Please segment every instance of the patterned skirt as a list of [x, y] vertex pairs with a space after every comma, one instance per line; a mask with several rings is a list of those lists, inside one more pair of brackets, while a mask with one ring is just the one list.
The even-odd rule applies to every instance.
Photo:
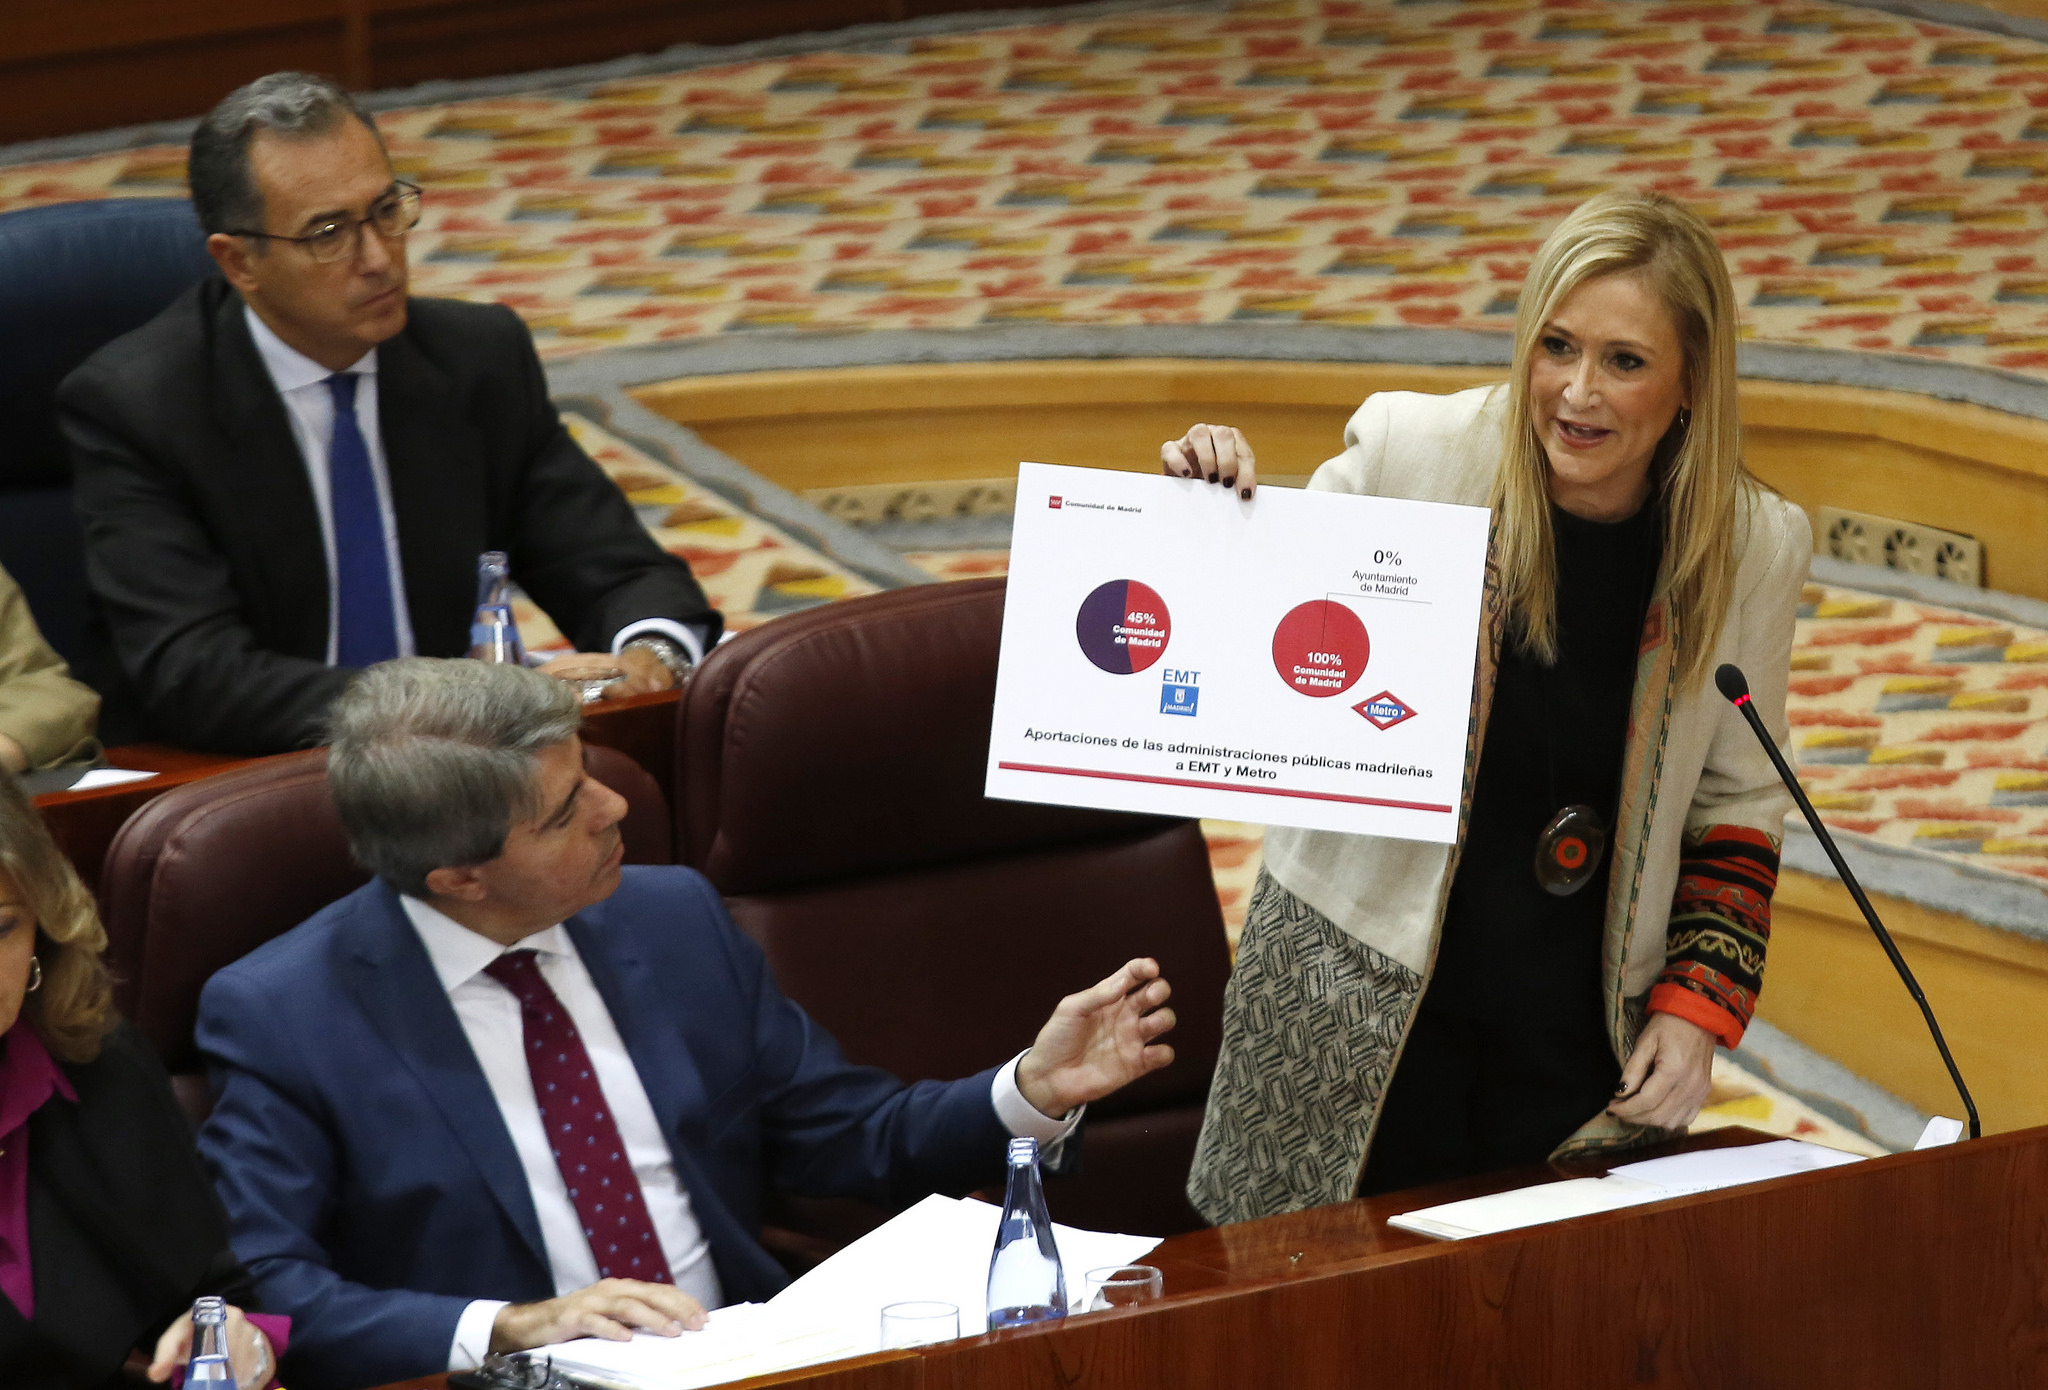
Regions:
[[[1357, 940], [1260, 869], [1224, 1000], [1222, 1045], [1186, 1191], [1191, 1205], [1218, 1226], [1354, 1198], [1383, 1102], [1426, 978]], [[1558, 1146], [1552, 1158], [1625, 1151], [1683, 1133], [1636, 1126], [1601, 1112]], [[1621, 1001], [1619, 1020], [1626, 1054], [1645, 1021], [1647, 994]]]
[[1354, 1196], [1380, 1105], [1424, 984], [1423, 977], [1351, 937], [1261, 870], [1250, 902], [1234, 971], [1225, 992], [1222, 1045], [1188, 1186], [1189, 1201], [1212, 1223], [1223, 1224], [1347, 1200]]

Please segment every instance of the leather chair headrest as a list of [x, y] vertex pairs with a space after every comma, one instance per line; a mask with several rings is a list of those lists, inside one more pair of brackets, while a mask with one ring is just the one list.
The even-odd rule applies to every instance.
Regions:
[[718, 646], [685, 691], [678, 739], [679, 859], [700, 869], [727, 894], [771, 891], [1095, 839], [1127, 838], [1168, 824], [1148, 817], [987, 799], [983, 791], [1005, 587], [1001, 579], [922, 586], [854, 599], [778, 619]]
[[367, 882], [369, 875], [354, 862], [326, 784], [325, 749], [277, 758], [182, 786], [151, 802], [126, 823], [109, 849], [101, 883], [102, 912], [109, 936], [108, 963], [117, 976], [116, 1000], [175, 1073], [197, 1067], [191, 1041], [199, 993], [212, 974]]

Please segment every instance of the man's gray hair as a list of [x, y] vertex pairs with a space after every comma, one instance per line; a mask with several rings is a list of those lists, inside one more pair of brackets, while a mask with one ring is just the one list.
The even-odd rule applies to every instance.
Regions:
[[427, 875], [436, 868], [478, 865], [499, 855], [513, 823], [539, 812], [537, 754], [577, 735], [581, 706], [570, 685], [523, 668], [461, 659], [407, 658], [371, 666], [348, 687], [330, 712], [329, 783], [355, 859], [403, 893], [424, 898]]
[[375, 124], [340, 85], [325, 77], [290, 71], [265, 75], [233, 91], [200, 120], [193, 133], [188, 156], [188, 179], [191, 201], [202, 228], [209, 233], [262, 230], [264, 211], [262, 196], [250, 172], [249, 145], [260, 131], [288, 138], [310, 138], [327, 134], [348, 118], [359, 120], [375, 135]]

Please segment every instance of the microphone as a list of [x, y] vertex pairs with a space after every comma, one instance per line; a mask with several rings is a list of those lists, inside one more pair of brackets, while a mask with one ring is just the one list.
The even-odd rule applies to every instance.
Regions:
[[1755, 711], [1744, 672], [1733, 664], [1722, 664], [1715, 673], [1715, 684], [1723, 695], [1743, 714], [1834, 866], [1921, 1013], [1966, 1110], [1970, 1138], [1981, 1138], [1981, 1125], [1975, 1104], [1954, 1060], [1934, 1014], [1916, 980], [1799, 783]]

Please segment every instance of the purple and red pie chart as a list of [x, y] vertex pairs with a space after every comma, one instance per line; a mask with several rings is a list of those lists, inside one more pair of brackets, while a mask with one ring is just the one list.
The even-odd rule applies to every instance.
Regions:
[[1079, 647], [1093, 665], [1111, 674], [1129, 674], [1145, 670], [1164, 654], [1171, 631], [1170, 617], [1161, 598], [1154, 590], [1136, 580], [1116, 580], [1098, 586], [1082, 601], [1077, 618], [1076, 631]]

